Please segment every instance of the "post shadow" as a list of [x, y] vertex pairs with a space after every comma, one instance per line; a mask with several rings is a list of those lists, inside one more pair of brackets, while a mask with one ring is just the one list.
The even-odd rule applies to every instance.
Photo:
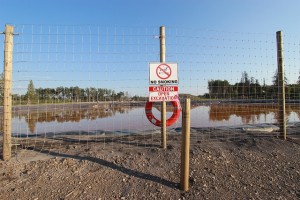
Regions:
[[142, 179], [147, 180], [161, 184], [171, 188], [178, 189], [179, 189], [179, 184], [162, 178], [154, 175], [148, 174], [134, 170], [126, 168], [127, 167], [120, 166], [108, 161], [104, 160], [105, 159], [96, 158], [88, 156], [83, 156], [64, 154], [51, 151], [35, 149], [30, 149], [41, 153], [42, 153], [54, 156], [56, 157], [71, 158], [78, 160], [85, 160], [96, 163], [105, 167], [111, 168], [111, 169], [119, 171], [130, 176], [131, 176]]

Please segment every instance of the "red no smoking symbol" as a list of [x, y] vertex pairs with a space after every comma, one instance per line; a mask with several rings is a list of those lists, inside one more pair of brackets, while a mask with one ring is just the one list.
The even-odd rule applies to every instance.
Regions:
[[169, 65], [165, 64], [160, 64], [156, 69], [156, 73], [159, 78], [162, 79], [167, 79], [171, 76], [172, 72], [171, 67]]

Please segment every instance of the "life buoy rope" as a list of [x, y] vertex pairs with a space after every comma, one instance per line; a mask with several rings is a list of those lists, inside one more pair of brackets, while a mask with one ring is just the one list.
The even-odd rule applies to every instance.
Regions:
[[[180, 115], [181, 108], [179, 100], [177, 101], [171, 101], [172, 104], [174, 108], [172, 116], [168, 119], [166, 121], [166, 126], [170, 126], [175, 123], [178, 119]], [[161, 121], [159, 120], [153, 115], [152, 110], [153, 103], [148, 101], [146, 103], [145, 109], [146, 115], [149, 121], [156, 126], [160, 127], [161, 125]]]

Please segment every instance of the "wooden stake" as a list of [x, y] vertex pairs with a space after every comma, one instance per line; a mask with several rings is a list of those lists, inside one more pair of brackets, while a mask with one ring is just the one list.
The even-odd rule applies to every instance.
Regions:
[[9, 160], [11, 157], [11, 144], [12, 122], [12, 68], [13, 46], [13, 35], [14, 29], [11, 25], [6, 25], [5, 28], [5, 40], [4, 61], [4, 89], [3, 110], [3, 120], [4, 118], [3, 125], [3, 160]]
[[164, 63], [165, 62], [166, 52], [165, 37], [165, 28], [166, 27], [162, 26], [160, 28], [160, 62]]
[[[164, 101], [162, 102], [161, 103], [161, 144], [162, 148], [166, 149], [167, 145], [166, 139], [167, 141], [166, 130], [166, 102]], [[166, 53], [165, 36], [165, 28], [166, 27], [162, 26], [160, 28], [160, 62], [163, 63], [165, 62]]]
[[188, 191], [189, 187], [189, 163], [190, 143], [190, 99], [188, 98], [184, 100], [186, 101], [185, 102], [182, 113], [182, 137], [181, 156], [181, 168], [180, 189], [184, 191]]
[[279, 115], [279, 120], [280, 132], [281, 136], [285, 141], [286, 139], [286, 121], [285, 102], [285, 87], [284, 76], [285, 78], [284, 71], [284, 67], [283, 50], [283, 46], [282, 33], [283, 32], [279, 31], [277, 33], [276, 31], [277, 47], [277, 54], [278, 74], [278, 95]]

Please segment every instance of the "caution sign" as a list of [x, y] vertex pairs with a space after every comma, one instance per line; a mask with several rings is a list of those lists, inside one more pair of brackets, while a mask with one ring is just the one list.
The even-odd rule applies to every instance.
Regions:
[[149, 84], [152, 85], [176, 85], [178, 84], [178, 80], [177, 63], [150, 63], [149, 68]]
[[149, 101], [152, 102], [170, 101], [174, 101], [178, 100], [178, 86], [149, 86]]

